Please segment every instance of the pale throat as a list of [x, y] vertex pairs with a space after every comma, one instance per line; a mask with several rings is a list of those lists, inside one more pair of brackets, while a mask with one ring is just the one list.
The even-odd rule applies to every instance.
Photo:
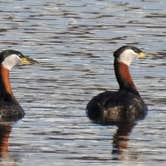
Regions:
[[22, 64], [21, 60], [19, 56], [15, 54], [13, 54], [5, 58], [3, 62], [2, 63], [3, 67], [9, 70], [10, 71], [14, 66], [18, 64]]
[[126, 50], [119, 56], [118, 61], [119, 62], [126, 64], [128, 66], [132, 63], [135, 58], [136, 60], [137, 54], [138, 53], [136, 53], [132, 50]]

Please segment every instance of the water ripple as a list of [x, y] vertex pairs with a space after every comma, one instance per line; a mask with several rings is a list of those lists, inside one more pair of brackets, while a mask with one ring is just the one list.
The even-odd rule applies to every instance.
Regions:
[[[140, 0], [131, 1], [125, 0], [102, 1], [98, 0], [90, 1], [86, 0], [82, 1], [69, 0], [55, 1], [51, 0], [45, 1], [41, 0], [35, 1], [4, 0], [0, 2], [1, 23], [0, 26], [0, 48], [4, 49], [8, 48], [17, 49], [39, 61], [38, 65], [15, 68], [11, 73], [11, 82], [15, 96], [26, 111], [26, 115], [23, 120], [13, 125], [10, 135], [9, 144], [9, 149], [1, 159], [0, 164], [27, 165], [63, 165], [116, 165], [155, 165], [165, 163], [165, 116], [166, 91], [165, 86], [165, 43], [165, 11], [166, 5], [164, 1]], [[87, 102], [95, 95], [105, 90], [116, 90], [118, 86], [115, 79], [113, 68], [113, 51], [122, 45], [132, 44], [151, 54], [150, 58], [135, 61], [131, 68], [131, 72], [142, 97], [143, 97], [149, 108], [149, 113], [145, 120], [140, 122], [132, 128], [132, 132], [127, 132], [124, 139], [120, 139], [117, 143], [115, 139], [118, 129], [114, 126], [101, 126], [93, 124], [86, 116], [85, 110]]]

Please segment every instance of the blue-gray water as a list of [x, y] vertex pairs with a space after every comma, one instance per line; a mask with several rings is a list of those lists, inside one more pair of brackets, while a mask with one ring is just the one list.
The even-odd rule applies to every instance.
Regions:
[[[165, 0], [55, 0], [0, 0], [0, 50], [10, 48], [20, 50], [21, 52], [38, 60], [40, 64], [12, 69], [11, 75], [11, 82], [16, 97], [26, 112], [26, 116], [14, 125], [10, 134], [8, 150], [0, 159], [0, 165], [25, 166], [34, 166], [38, 165], [45, 166], [79, 166], [92, 165], [96, 166], [119, 165], [166, 165], [166, 132], [165, 128], [166, 124], [166, 57], [166, 15], [165, 11], [166, 5]], [[107, 89], [114, 90], [118, 88], [114, 75], [112, 52], [121, 46], [127, 44], [131, 44], [140, 48], [147, 52], [156, 54], [153, 58], [140, 60], [136, 60], [131, 67], [131, 72], [138, 88], [149, 108], [149, 113], [145, 120], [139, 122], [133, 129], [124, 143], [126, 146], [121, 154], [113, 154], [113, 137], [118, 129], [114, 126], [102, 126], [91, 123], [86, 116], [85, 109], [87, 102], [95, 95]]]

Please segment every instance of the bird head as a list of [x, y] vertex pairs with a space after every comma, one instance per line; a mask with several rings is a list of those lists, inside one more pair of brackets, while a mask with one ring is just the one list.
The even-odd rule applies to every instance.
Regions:
[[32, 64], [38, 62], [28, 57], [24, 56], [21, 52], [14, 50], [5, 50], [1, 52], [0, 55], [0, 64], [4, 66], [3, 67], [9, 70], [11, 70], [14, 66], [19, 65], [27, 65]]
[[131, 46], [123, 46], [121, 47], [114, 52], [114, 56], [117, 61], [125, 64], [129, 66], [134, 59], [139, 58], [143, 58], [145, 57], [145, 53], [139, 49], [135, 47]]

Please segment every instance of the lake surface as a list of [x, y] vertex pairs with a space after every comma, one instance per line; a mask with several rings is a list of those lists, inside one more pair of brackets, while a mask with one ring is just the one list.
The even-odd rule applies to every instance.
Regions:
[[[19, 50], [26, 55], [32, 57], [41, 63], [31, 66], [19, 67], [12, 70], [11, 75], [11, 82], [16, 97], [26, 112], [26, 116], [21, 120], [11, 126], [7, 124], [2, 126], [1, 137], [5, 137], [9, 142], [8, 149], [1, 154], [0, 165], [9, 166], [34, 166], [38, 165], [43, 166], [81, 166], [92, 165], [96, 166], [119, 165], [166, 165], [166, 132], [165, 128], [166, 124], [166, 16], [166, 4], [164, 0], [51, 0], [40, 0], [36, 1], [28, 0], [0, 0], [0, 50], [11, 48]], [[94, 124], [86, 117], [85, 109], [88, 102], [93, 96], [105, 90], [116, 90], [118, 86], [115, 79], [113, 68], [113, 51], [125, 44], [130, 44], [142, 49], [146, 52], [155, 54], [151, 58], [136, 60], [130, 68], [134, 80], [141, 95], [147, 104], [149, 109], [147, 117], [134, 126], [131, 132], [127, 133], [125, 139], [118, 142], [114, 141], [117, 135], [117, 126], [102, 126]], [[121, 146], [121, 149], [114, 149], [115, 144]]]

